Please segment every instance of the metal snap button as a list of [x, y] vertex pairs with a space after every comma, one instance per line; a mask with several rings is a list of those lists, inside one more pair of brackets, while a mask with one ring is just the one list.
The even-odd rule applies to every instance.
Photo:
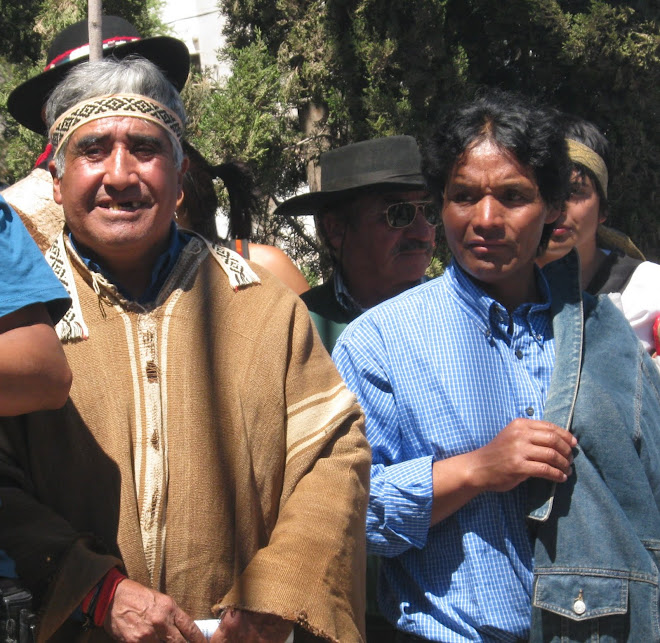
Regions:
[[585, 613], [586, 609], [586, 605], [583, 599], [583, 593], [581, 589], [578, 596], [575, 600], [573, 606], [573, 610], [576, 615], [581, 615]]

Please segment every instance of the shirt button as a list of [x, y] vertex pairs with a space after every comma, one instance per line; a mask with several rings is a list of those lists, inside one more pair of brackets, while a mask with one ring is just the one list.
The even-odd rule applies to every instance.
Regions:
[[526, 414], [529, 416], [533, 416], [534, 414], [534, 408], [530, 406], [526, 410]]
[[523, 353], [521, 349], [516, 349], [515, 354], [515, 355], [518, 359], [522, 359], [523, 357]]

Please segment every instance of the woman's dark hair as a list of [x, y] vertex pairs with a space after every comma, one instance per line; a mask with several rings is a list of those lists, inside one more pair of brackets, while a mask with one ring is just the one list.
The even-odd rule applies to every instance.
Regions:
[[[559, 121], [559, 112], [519, 94], [495, 89], [484, 89], [475, 100], [447, 111], [435, 125], [433, 133], [422, 147], [422, 168], [429, 190], [438, 203], [442, 204], [445, 186], [455, 166], [471, 146], [485, 140], [493, 141], [500, 149], [509, 153], [524, 166], [532, 170], [542, 198], [549, 206], [561, 208], [569, 193], [570, 165], [563, 133]], [[547, 224], [544, 229], [540, 247], [545, 247], [555, 224]]]
[[[611, 171], [610, 145], [607, 139], [594, 123], [574, 115], [566, 113], [562, 115], [562, 124], [565, 137], [574, 140], [587, 146], [602, 158], [609, 174]], [[571, 160], [571, 169], [576, 172], [582, 181], [586, 175], [590, 178], [598, 194], [601, 214], [606, 216], [608, 209], [607, 197], [600, 182], [593, 171], [581, 164]]]
[[251, 233], [251, 225], [252, 215], [256, 210], [258, 202], [258, 195], [253, 174], [245, 163], [235, 160], [212, 166], [197, 149], [184, 139], [182, 148], [189, 161], [189, 167], [183, 179], [183, 200], [178, 209], [179, 214], [187, 220], [189, 228], [212, 241], [219, 241], [215, 219], [219, 203], [213, 180], [217, 178], [222, 180], [227, 191], [230, 204], [228, 233], [230, 238], [250, 239]]

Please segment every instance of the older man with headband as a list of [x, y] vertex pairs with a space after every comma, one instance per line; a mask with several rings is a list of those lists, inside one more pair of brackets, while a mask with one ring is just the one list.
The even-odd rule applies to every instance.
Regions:
[[[24, 127], [40, 135], [48, 135], [44, 118], [45, 104], [50, 94], [71, 69], [89, 59], [88, 20], [84, 19], [69, 25], [56, 35], [45, 54], [47, 62], [42, 72], [26, 80], [13, 89], [7, 99], [7, 108], [12, 117]], [[104, 15], [102, 22], [102, 56], [120, 59], [130, 55], [141, 55], [157, 65], [177, 90], [181, 91], [188, 77], [190, 56], [185, 43], [175, 38], [164, 36], [142, 38], [136, 28], [126, 20], [117, 16]], [[46, 148], [36, 161], [35, 166], [29, 174], [4, 190], [3, 195], [19, 215], [43, 252], [48, 249], [61, 230], [63, 222], [62, 208], [52, 199], [52, 179], [47, 169], [52, 153], [52, 147], [46, 143]]]
[[78, 65], [54, 91], [45, 110], [56, 158], [51, 163], [55, 200], [63, 206], [66, 226], [47, 256], [74, 303], [57, 328], [75, 377], [65, 409], [3, 421], [0, 426], [0, 541], [38, 604], [40, 640], [204, 641], [193, 620], [223, 615], [212, 641], [285, 641], [295, 627], [303, 640], [358, 641], [363, 637], [364, 525], [369, 458], [359, 409], [312, 330], [307, 310], [293, 293], [271, 275], [232, 252], [176, 227], [173, 218], [187, 164], [180, 143], [186, 116], [178, 93], [151, 62], [131, 58]]

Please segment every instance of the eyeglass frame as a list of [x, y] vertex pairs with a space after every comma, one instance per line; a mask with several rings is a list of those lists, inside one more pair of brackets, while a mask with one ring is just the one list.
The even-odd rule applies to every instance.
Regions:
[[[410, 201], [403, 201], [389, 204], [382, 212], [389, 227], [394, 230], [402, 230], [412, 225], [416, 219], [420, 208], [422, 211], [422, 215], [429, 226], [436, 227], [441, 223], [441, 208], [432, 200], [412, 200]], [[402, 205], [411, 206], [415, 207], [414, 215], [409, 222], [403, 225], [394, 225], [391, 220], [390, 210], [395, 207]], [[428, 217], [429, 206], [435, 210], [433, 218], [437, 220], [433, 223]]]

